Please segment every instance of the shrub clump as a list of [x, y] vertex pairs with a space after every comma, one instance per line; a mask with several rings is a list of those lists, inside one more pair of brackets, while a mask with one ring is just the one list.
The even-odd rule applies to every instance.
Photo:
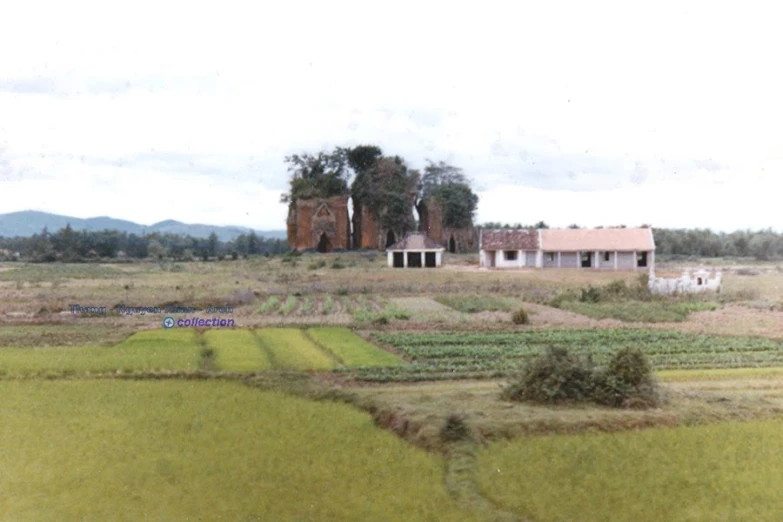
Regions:
[[529, 317], [527, 313], [524, 308], [520, 308], [512, 314], [512, 321], [514, 324], [521, 325], [529, 324]]
[[654, 378], [652, 366], [639, 348], [624, 348], [617, 352], [605, 367], [596, 367], [590, 359], [580, 358], [570, 355], [566, 349], [553, 347], [547, 353], [532, 360], [524, 367], [519, 378], [505, 387], [501, 395], [504, 400], [523, 401], [550, 404], [573, 402], [591, 402], [612, 407], [639, 408], [655, 407], [661, 403], [661, 396], [658, 385]]
[[472, 439], [472, 436], [469, 427], [462, 416], [455, 414], [450, 414], [447, 418], [439, 433], [439, 437], [442, 443], [446, 443], [468, 441]]
[[598, 370], [594, 375], [593, 394], [595, 402], [615, 407], [653, 407], [658, 405], [661, 401], [658, 385], [655, 380], [651, 364], [639, 348], [623, 348], [614, 355], [605, 369]]
[[590, 391], [592, 370], [586, 361], [581, 360], [569, 354], [565, 348], [552, 347], [543, 355], [532, 360], [523, 368], [522, 373], [516, 382], [512, 383], [502, 390], [502, 397], [507, 400], [547, 403], [579, 402], [587, 399]]

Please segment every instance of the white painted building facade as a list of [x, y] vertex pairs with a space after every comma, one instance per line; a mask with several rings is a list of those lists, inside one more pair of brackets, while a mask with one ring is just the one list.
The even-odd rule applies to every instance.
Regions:
[[617, 228], [613, 229], [515, 229], [481, 230], [479, 237], [480, 259], [480, 266], [490, 268], [560, 268], [626, 270], [648, 270], [650, 274], [654, 274], [655, 247], [652, 230], [648, 228], [638, 229]]

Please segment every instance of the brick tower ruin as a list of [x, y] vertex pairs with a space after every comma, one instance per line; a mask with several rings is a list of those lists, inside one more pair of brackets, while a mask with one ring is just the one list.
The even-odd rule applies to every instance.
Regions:
[[419, 230], [424, 233], [445, 248], [447, 252], [454, 253], [463, 253], [472, 251], [477, 243], [475, 230], [472, 226], [461, 228], [456, 228], [446, 227], [443, 221], [443, 212], [442, 207], [435, 199], [430, 197], [421, 200], [417, 206], [419, 217]]
[[294, 203], [290, 203], [287, 224], [287, 234], [290, 247], [296, 250], [314, 249], [320, 252], [330, 252], [334, 250], [351, 248], [350, 237], [350, 225], [348, 207], [349, 195], [327, 198], [319, 198], [299, 199]]

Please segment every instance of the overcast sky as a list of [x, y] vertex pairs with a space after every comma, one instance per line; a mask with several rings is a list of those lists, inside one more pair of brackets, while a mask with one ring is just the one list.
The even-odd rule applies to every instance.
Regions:
[[275, 2], [260, 8], [220, 1], [205, 9], [196, 2], [16, 2], [4, 8], [0, 24], [0, 213], [31, 209], [83, 217], [106, 215], [147, 224], [166, 219], [267, 229], [284, 229], [287, 207], [277, 202], [287, 183], [285, 155], [371, 142], [421, 168], [426, 158], [448, 161], [465, 169], [480, 197], [476, 221], [598, 225], [649, 223], [657, 227], [782, 228], [779, 209], [783, 187], [783, 76], [780, 71], [781, 19], [773, 4], [732, 3], [736, 10], [711, 2], [575, 2], [343, 2]]

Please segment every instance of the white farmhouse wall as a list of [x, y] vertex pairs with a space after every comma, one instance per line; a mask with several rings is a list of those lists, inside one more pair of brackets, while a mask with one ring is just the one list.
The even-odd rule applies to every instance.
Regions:
[[632, 252], [618, 252], [617, 267], [620, 270], [631, 270], [636, 268], [636, 255]]
[[580, 265], [580, 260], [579, 255], [575, 252], [562, 252], [561, 255], [560, 268], [578, 268]]
[[605, 260], [605, 252], [599, 252], [598, 261], [596, 267], [603, 269], [614, 269], [616, 252], [608, 252], [609, 256], [608, 255], [608, 260]]

